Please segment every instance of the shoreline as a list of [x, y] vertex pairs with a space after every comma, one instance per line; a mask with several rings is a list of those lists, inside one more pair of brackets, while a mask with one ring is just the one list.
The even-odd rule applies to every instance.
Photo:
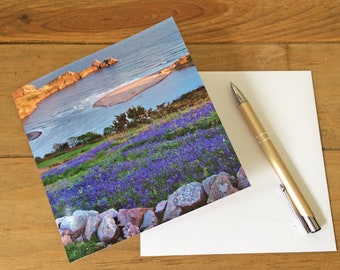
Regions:
[[164, 79], [174, 71], [182, 69], [193, 65], [191, 58], [189, 53], [176, 61], [172, 64], [165, 68], [160, 71], [139, 79], [124, 86], [118, 87], [114, 89], [97, 100], [91, 107], [107, 107], [118, 104], [123, 103], [132, 99], [144, 91], [155, 85]]
[[160, 82], [173, 72], [171, 71], [166, 71], [147, 76], [142, 78], [127, 85], [119, 87], [97, 100], [92, 106], [95, 107], [107, 107], [118, 104], [123, 103], [132, 99], [141, 93]]

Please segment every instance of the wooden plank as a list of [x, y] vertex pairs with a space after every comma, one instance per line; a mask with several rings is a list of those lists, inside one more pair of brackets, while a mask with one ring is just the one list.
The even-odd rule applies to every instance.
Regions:
[[289, 64], [289, 69], [294, 70], [312, 70], [314, 86], [322, 139], [323, 147], [327, 149], [339, 149], [340, 143], [340, 77], [339, 75], [340, 69], [339, 65], [340, 61], [340, 56], [339, 52], [340, 48], [339, 44], [314, 44], [310, 46], [306, 44], [291, 44], [288, 46]]
[[287, 70], [288, 68], [287, 54], [286, 45], [268, 44], [259, 44], [261, 45], [254, 44], [250, 45], [248, 44], [244, 45], [228, 44], [200, 45], [198, 44], [188, 44], [188, 48], [199, 71], [238, 71], [261, 70]]
[[139, 32], [171, 16], [176, 20], [186, 42], [191, 43], [203, 43], [208, 44], [230, 42], [234, 43], [265, 42], [338, 42], [340, 38], [340, 2], [329, 0], [299, 1], [290, 0], [278, 1], [245, 0], [241, 1], [228, 0], [224, 1], [213, 0], [207, 1], [160, 1], [146, 0], [141, 4], [135, 0], [117, 1], [100, 1], [84, 0], [80, 3], [76, 1], [60, 0], [57, 5], [52, 1], [37, 1], [23, 0], [19, 2], [14, 0], [3, 0], [0, 5], [0, 42], [18, 42], [97, 43], [113, 43]]
[[[52, 44], [1, 44], [0, 51], [4, 53], [0, 59], [0, 81], [4, 83], [0, 95], [10, 93], [22, 86], [52, 71], [106, 47], [109, 45], [92, 45]], [[212, 45], [193, 45], [189, 44], [188, 48], [191, 53], [195, 63], [199, 70], [204, 71], [213, 70], [284, 70], [288, 68], [286, 49], [286, 45], [261, 44], [263, 45], [234, 45], [230, 44]]]
[[[286, 254], [261, 254], [196, 256], [140, 257], [139, 253], [140, 245], [138, 236], [91, 255], [82, 260], [69, 264], [58, 234], [51, 211], [32, 158], [0, 158], [0, 170], [2, 171], [0, 183], [0, 210], [1, 214], [0, 225], [0, 269], [92, 269], [182, 269], [205, 269], [208, 264], [210, 269], [223, 269], [227, 268], [244, 269], [289, 269], [294, 265], [295, 269], [337, 269], [339, 261], [334, 259], [334, 253], [308, 253]], [[340, 241], [340, 186], [338, 182], [340, 151], [326, 151], [325, 156], [334, 222], [337, 241]], [[202, 232], [206, 238], [206, 233]]]

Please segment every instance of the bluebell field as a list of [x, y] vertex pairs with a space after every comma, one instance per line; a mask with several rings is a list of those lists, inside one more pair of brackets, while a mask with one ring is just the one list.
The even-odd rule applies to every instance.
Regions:
[[118, 209], [140, 207], [155, 207], [158, 202], [165, 199], [183, 184], [195, 181], [201, 182], [208, 176], [224, 171], [234, 176], [239, 169], [240, 164], [229, 140], [211, 102], [209, 101], [181, 113], [177, 113], [165, 119], [159, 119], [124, 141], [118, 143], [114, 140], [108, 140], [89, 151], [41, 175], [44, 182], [50, 179], [59, 179], [51, 184], [46, 186], [47, 194], [55, 216], [60, 217], [71, 213], [76, 209], [104, 211], [110, 208]]

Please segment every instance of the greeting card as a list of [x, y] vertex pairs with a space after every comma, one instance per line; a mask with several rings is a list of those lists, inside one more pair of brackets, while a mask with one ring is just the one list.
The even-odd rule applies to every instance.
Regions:
[[170, 224], [173, 219], [251, 186], [218, 116], [173, 19], [170, 18], [131, 37], [52, 72], [22, 87], [12, 94], [21, 118], [56, 221], [56, 225], [70, 261], [74, 260], [121, 241], [165, 223]]

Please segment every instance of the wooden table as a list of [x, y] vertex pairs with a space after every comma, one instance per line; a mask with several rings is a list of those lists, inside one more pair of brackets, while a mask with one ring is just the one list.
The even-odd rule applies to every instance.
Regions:
[[55, 222], [19, 118], [10, 94], [19, 87], [55, 69], [130, 36], [173, 15], [199, 71], [264, 70], [312, 70], [332, 211], [337, 241], [340, 241], [340, 45], [340, 2], [328, 0], [300, 1], [247, 0], [239, 1], [228, 0], [132, 1], [100, 1], [86, 0], [80, 1], [2, 0], [0, 4], [0, 124], [0, 269], [235, 269], [340, 269], [340, 257], [338, 252], [318, 253], [225, 255], [170, 257], [158, 257], [152, 258], [139, 256], [139, 236], [89, 256], [82, 260], [69, 264], [55, 226]]

